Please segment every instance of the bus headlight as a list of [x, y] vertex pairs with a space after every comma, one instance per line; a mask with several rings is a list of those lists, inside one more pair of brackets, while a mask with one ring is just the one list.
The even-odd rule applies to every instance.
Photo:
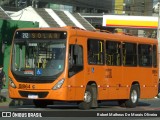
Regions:
[[16, 86], [12, 80], [11, 79], [10, 77], [9, 79], [9, 84], [12, 88], [16, 88]]
[[60, 80], [59, 80], [56, 85], [51, 89], [56, 90], [60, 88], [61, 88], [61, 87], [63, 84], [65, 80], [64, 78]]

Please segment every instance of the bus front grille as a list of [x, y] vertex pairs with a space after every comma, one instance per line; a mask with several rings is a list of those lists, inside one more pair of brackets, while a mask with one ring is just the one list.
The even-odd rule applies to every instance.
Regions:
[[48, 92], [37, 92], [23, 91], [19, 91], [19, 94], [23, 97], [27, 97], [27, 99], [29, 95], [37, 95], [39, 99], [40, 98], [45, 98], [48, 94]]

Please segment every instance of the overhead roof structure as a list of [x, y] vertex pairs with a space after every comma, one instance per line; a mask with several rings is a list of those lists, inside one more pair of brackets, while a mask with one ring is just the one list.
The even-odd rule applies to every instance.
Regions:
[[67, 11], [58, 11], [46, 8], [33, 8], [30, 6], [17, 12], [11, 15], [10, 14], [11, 19], [16, 20], [31, 21], [35, 22], [39, 22], [39, 27], [55, 27], [72, 26], [77, 27], [88, 30], [94, 30], [95, 28], [85, 19], [78, 13], [71, 13]]
[[0, 19], [7, 19], [5, 20], [11, 19], [9, 15], [0, 7]]
[[158, 17], [154, 16], [133, 16], [117, 15], [103, 15], [103, 26], [109, 27], [124, 28], [132, 28], [147, 29], [157, 29], [158, 25]]

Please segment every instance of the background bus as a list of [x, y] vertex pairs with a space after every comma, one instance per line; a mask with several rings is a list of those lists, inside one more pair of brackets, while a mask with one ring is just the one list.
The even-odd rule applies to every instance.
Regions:
[[98, 107], [98, 102], [105, 100], [117, 100], [119, 104], [128, 107], [136, 107], [139, 98], [154, 98], [158, 93], [158, 64], [157, 39], [141, 38], [119, 34], [115, 34], [82, 30], [82, 29], [71, 27], [64, 27], [62, 28], [48, 28], [26, 29], [18, 29], [15, 33], [13, 40], [9, 72], [9, 94], [10, 98], [15, 99], [19, 98], [22, 99], [33, 99], [34, 103], [36, 107], [45, 107], [50, 104], [55, 100], [71, 102], [77, 102], [80, 109], [88, 109], [92, 107]]

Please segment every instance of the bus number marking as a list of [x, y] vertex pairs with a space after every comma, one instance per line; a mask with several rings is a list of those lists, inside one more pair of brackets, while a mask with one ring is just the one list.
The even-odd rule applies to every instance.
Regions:
[[106, 78], [112, 78], [112, 69], [106, 69]]
[[30, 84], [19, 84], [19, 89], [30, 89]]
[[22, 38], [29, 38], [29, 34], [27, 33], [22, 33]]

